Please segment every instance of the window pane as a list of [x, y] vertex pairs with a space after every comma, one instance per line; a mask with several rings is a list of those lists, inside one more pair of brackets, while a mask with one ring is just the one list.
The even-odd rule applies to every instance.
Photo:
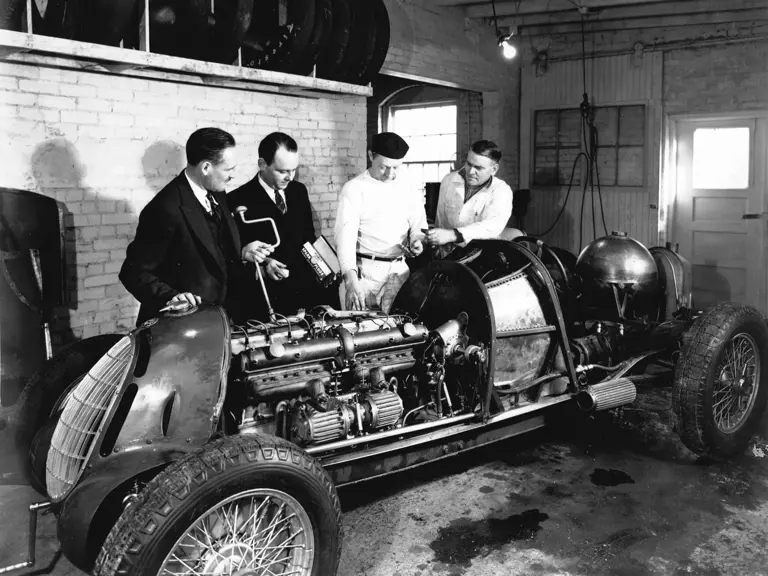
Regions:
[[643, 148], [641, 145], [636, 147], [623, 147], [619, 148], [618, 157], [618, 186], [642, 186], [644, 181], [643, 177], [644, 173]]
[[393, 108], [393, 123], [392, 130], [403, 136], [444, 134], [445, 133], [455, 133], [457, 128], [457, 106], [453, 105], [431, 106], [419, 108]]
[[560, 122], [558, 138], [560, 146], [580, 146], [581, 134], [581, 116], [579, 110], [576, 109], [572, 110], [564, 110], [560, 111]]
[[618, 129], [618, 109], [615, 107], [600, 107], [595, 109], [594, 125], [597, 130], [598, 136], [598, 145], [605, 146], [612, 146], [617, 143]]
[[554, 111], [537, 111], [535, 117], [535, 145], [557, 145], [557, 133], [558, 111]]
[[413, 134], [416, 128], [413, 119], [413, 110], [409, 109], [396, 109], [393, 113], [393, 123], [394, 125], [393, 130], [405, 138]]
[[425, 182], [438, 182], [453, 169], [452, 161], [457, 155], [457, 106], [452, 104], [415, 107], [391, 108], [391, 121], [389, 129], [399, 134], [407, 141], [409, 148], [403, 167], [397, 177], [409, 180], [415, 192], [423, 194]]
[[617, 149], [614, 147], [599, 147], [597, 155], [597, 166], [598, 170], [595, 176], [595, 186], [599, 182], [600, 186], [616, 186], [616, 157]]
[[619, 145], [643, 145], [645, 141], [644, 135], [645, 133], [645, 106], [626, 106], [620, 108], [619, 133]]
[[539, 185], [554, 185], [558, 184], [559, 180], [557, 169], [557, 151], [554, 149], [535, 149], [534, 170], [534, 182]]
[[457, 106], [453, 105], [449, 106], [444, 106], [429, 108], [426, 110], [431, 110], [434, 115], [434, 123], [435, 129], [434, 133], [455, 133], [457, 129]]
[[574, 163], [580, 152], [580, 148], [561, 148], [558, 154], [559, 183], [563, 185], [568, 185], [573, 171], [573, 185], [577, 185], [580, 184], [580, 170], [578, 166], [574, 169]]
[[442, 160], [449, 161], [455, 158], [457, 153], [457, 136], [452, 134], [450, 135], [441, 135], [436, 143], [435, 158]]
[[440, 180], [438, 175], [439, 173], [437, 164], [425, 164], [422, 178], [423, 182], [439, 182]]
[[701, 189], [743, 189], [749, 187], [750, 129], [746, 127], [739, 128], [702, 128], [694, 130], [693, 143], [693, 187]]

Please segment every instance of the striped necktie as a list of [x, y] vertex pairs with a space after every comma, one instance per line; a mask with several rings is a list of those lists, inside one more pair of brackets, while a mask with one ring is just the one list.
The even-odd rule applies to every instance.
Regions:
[[287, 208], [286, 204], [281, 195], [276, 189], [274, 192], [275, 196], [275, 201], [277, 208], [282, 212], [280, 213], [284, 214], [287, 212]]

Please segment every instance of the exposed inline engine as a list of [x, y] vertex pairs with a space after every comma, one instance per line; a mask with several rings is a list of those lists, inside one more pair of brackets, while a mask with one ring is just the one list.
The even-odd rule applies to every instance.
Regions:
[[[235, 415], [241, 410], [237, 425], [241, 433], [262, 432], [281, 436], [301, 445], [321, 444], [373, 433], [404, 425], [406, 407], [417, 418], [418, 411], [423, 419], [431, 404], [436, 414], [441, 414], [444, 406], [460, 411], [468, 404], [466, 398], [447, 387], [444, 376], [446, 363], [463, 362], [479, 348], [469, 346], [464, 331], [467, 316], [447, 322], [433, 331], [405, 316], [392, 316], [377, 312], [340, 312], [327, 307], [313, 310], [313, 315], [283, 319], [275, 324], [251, 323], [234, 331], [231, 340], [232, 356], [228, 412]], [[238, 393], [233, 393], [232, 386], [239, 387]]]

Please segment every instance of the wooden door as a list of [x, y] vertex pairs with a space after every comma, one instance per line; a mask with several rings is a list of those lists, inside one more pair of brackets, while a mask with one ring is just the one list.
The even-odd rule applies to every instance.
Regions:
[[766, 118], [731, 118], [678, 121], [676, 125], [677, 154], [676, 163], [677, 182], [670, 238], [673, 243], [679, 243], [680, 253], [691, 261], [693, 268], [693, 300], [695, 308], [702, 309], [722, 301], [752, 304], [766, 314], [765, 232], [767, 220], [760, 216], [766, 209]]

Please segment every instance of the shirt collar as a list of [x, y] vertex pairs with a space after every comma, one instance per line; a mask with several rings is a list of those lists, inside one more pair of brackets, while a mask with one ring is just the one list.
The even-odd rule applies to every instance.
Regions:
[[[260, 172], [258, 174], [258, 180], [261, 186], [268, 192], [278, 192], [285, 201], [285, 195], [283, 190], [277, 190], [269, 186], [263, 179]], [[271, 199], [274, 201], [274, 195], [270, 194]]]
[[206, 210], [210, 210], [208, 203], [207, 197], [208, 191], [203, 188], [197, 184], [190, 178], [185, 168], [184, 174], [194, 194], [197, 199]]

